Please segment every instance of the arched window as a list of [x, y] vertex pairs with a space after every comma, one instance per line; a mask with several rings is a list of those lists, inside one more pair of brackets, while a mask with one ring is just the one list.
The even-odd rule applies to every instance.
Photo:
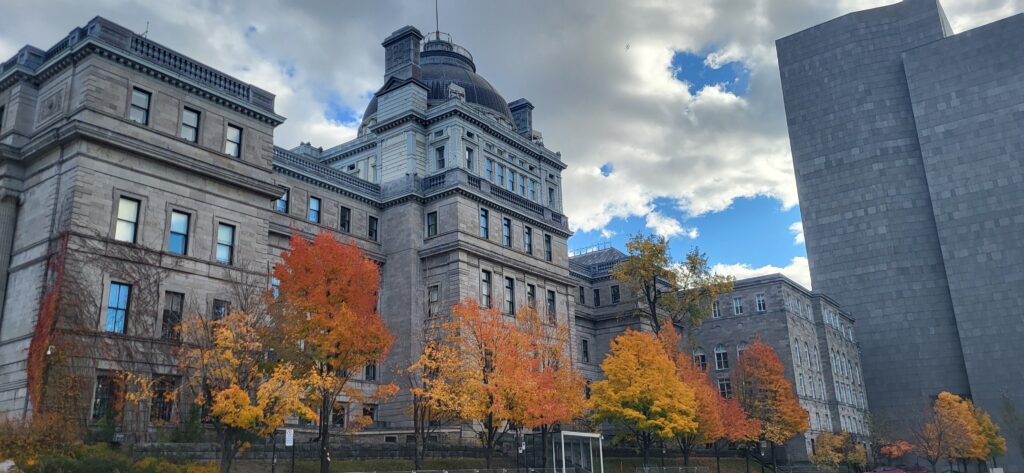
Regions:
[[817, 371], [821, 372], [820, 358], [818, 352], [818, 347], [816, 346], [815, 345], [813, 355], [814, 353], [814, 363], [816, 367]]
[[794, 342], [795, 355], [796, 359], [796, 365], [800, 365], [802, 361], [800, 345], [799, 339]]
[[741, 342], [737, 344], [737, 359], [742, 356], [744, 352], [747, 348], [747, 343], [745, 342]]
[[719, 343], [714, 350], [715, 354], [715, 361], [717, 370], [724, 370], [729, 368], [728, 353], [725, 346]]
[[799, 374], [799, 386], [798, 395], [802, 396], [806, 393], [806, 389], [804, 380], [804, 376], [803, 374]]
[[707, 361], [705, 351], [701, 348], [699, 348], [693, 352], [693, 360], [694, 366], [698, 367], [702, 371], [706, 370], [707, 366]]
[[812, 353], [810, 349], [809, 350], [809, 346], [805, 341], [804, 346], [804, 350], [806, 355], [805, 360], [806, 365], [810, 367], [812, 367], [813, 366], [812, 361]]

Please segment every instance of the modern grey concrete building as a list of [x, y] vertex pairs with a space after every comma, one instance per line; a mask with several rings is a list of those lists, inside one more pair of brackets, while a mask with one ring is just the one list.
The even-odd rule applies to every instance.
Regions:
[[[785, 367], [785, 374], [792, 383], [801, 404], [810, 415], [808, 432], [796, 437], [777, 453], [792, 462], [806, 462], [812, 453], [817, 436], [823, 432], [848, 432], [861, 442], [868, 443], [868, 408], [861, 371], [860, 349], [853, 336], [854, 319], [835, 301], [822, 293], [809, 291], [786, 277], [777, 274], [735, 281], [733, 291], [713, 302], [711, 317], [695, 330], [693, 344], [694, 363], [705, 369], [724, 397], [732, 397], [733, 389], [730, 374], [746, 345], [758, 339], [773, 347]], [[640, 321], [635, 313], [639, 300], [609, 276], [609, 270], [627, 257], [615, 248], [596, 248], [570, 257], [570, 272], [577, 282], [575, 360], [589, 380], [601, 379], [600, 364], [609, 349], [610, 341], [627, 329], [650, 330], [649, 324]]]
[[[509, 103], [477, 72], [473, 56], [442, 33], [426, 37], [412, 26], [397, 30], [383, 42], [385, 75], [365, 114], [356, 140], [325, 149], [307, 143], [290, 150], [273, 146], [273, 131], [285, 119], [274, 112], [274, 96], [99, 17], [44, 50], [27, 46], [0, 67], [0, 283], [0, 412], [19, 415], [29, 410], [27, 351], [34, 336], [45, 292], [59, 280], [77, 289], [76, 304], [59, 309], [55, 331], [73, 331], [79, 343], [53, 348], [77, 361], [83, 419], [96, 419], [112, 406], [112, 375], [119, 371], [140, 372], [178, 383], [173, 326], [187, 310], [222, 312], [237, 301], [238, 280], [256, 281], [265, 289], [273, 284], [268, 276], [294, 229], [306, 235], [327, 231], [359, 246], [382, 267], [380, 312], [397, 339], [386, 366], [366, 368], [363, 382], [388, 381], [419, 352], [424, 322], [466, 297], [509, 311], [541, 297], [552, 320], [571, 326], [577, 284], [569, 276], [566, 242], [571, 233], [562, 209], [561, 155], [544, 147], [540, 132], [532, 128], [532, 103], [522, 99]], [[376, 417], [378, 428], [401, 429], [411, 424], [402, 395], [383, 406], [352, 406]], [[164, 404], [139, 407], [132, 415], [173, 422], [181, 408]], [[104, 347], [86, 355], [74, 347]], [[344, 423], [346, 411], [332, 421]]]
[[[1024, 350], [1020, 342], [1024, 329], [1024, 111], [1024, 15], [1017, 15], [954, 35], [937, 0], [905, 0], [901, 3], [846, 15], [778, 40], [777, 45], [784, 98], [813, 286], [833, 296], [858, 317], [857, 334], [863, 347], [865, 382], [873, 412], [898, 424], [921, 411], [942, 390], [971, 397], [1006, 429], [1014, 427], [1003, 416], [1005, 402], [1024, 408]], [[1019, 442], [1009, 441], [1008, 471], [1024, 469]], [[1019, 438], [1023, 432], [1006, 431], [1008, 438]]]

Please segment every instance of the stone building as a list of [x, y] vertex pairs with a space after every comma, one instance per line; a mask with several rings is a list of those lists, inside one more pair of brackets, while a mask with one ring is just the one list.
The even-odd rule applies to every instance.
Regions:
[[[239, 281], [256, 281], [261, 288], [272, 288], [270, 273], [293, 230], [309, 236], [326, 231], [357, 245], [381, 264], [380, 311], [397, 340], [386, 363], [361, 372], [362, 382], [396, 381], [394, 371], [419, 355], [423, 323], [465, 297], [508, 311], [527, 303], [539, 303], [554, 321], [571, 327], [576, 285], [569, 275], [566, 241], [571, 234], [562, 209], [561, 155], [544, 147], [541, 133], [532, 127], [532, 104], [523, 98], [509, 103], [477, 72], [473, 56], [441, 32], [426, 38], [413, 26], [400, 29], [384, 40], [385, 77], [365, 112], [357, 139], [326, 149], [305, 143], [289, 151], [273, 145], [273, 130], [285, 119], [274, 112], [274, 96], [99, 17], [44, 51], [28, 45], [0, 67], [0, 267], [2, 310], [0, 317], [0, 412], [17, 416], [29, 410], [29, 350], [46, 291], [57, 278], [74, 283], [85, 303], [66, 310], [77, 315], [75, 332], [82, 346], [105, 348], [82, 358], [79, 368], [86, 373], [80, 391], [88, 419], [98, 419], [111, 405], [113, 372], [128, 371], [163, 377], [170, 384], [178, 382], [173, 351], [177, 343], [170, 327], [188, 310], [222, 313], [238, 302]], [[352, 406], [374, 416], [379, 428], [401, 429], [411, 424], [402, 394], [381, 406]], [[175, 419], [180, 405], [141, 406], [135, 419]], [[60, 319], [57, 330], [71, 328], [68, 320]], [[74, 259], [74, 271], [62, 269]]]
[[[738, 358], [747, 345], [758, 339], [774, 348], [785, 368], [785, 374], [792, 383], [801, 404], [810, 414], [808, 433], [797, 436], [787, 444], [786, 456], [791, 462], [807, 461], [814, 448], [814, 441], [820, 432], [848, 432], [861, 442], [868, 443], [868, 411], [860, 360], [860, 349], [853, 335], [854, 319], [838, 303], [825, 294], [809, 291], [786, 277], [777, 274], [736, 281], [733, 291], [713, 302], [711, 317], [694, 331], [693, 362], [705, 369], [724, 397], [731, 397], [734, 389], [729, 375]], [[570, 257], [570, 270], [578, 282], [578, 301], [576, 309], [576, 360], [589, 380], [601, 378], [599, 364], [608, 351], [611, 340], [626, 329], [647, 330], [649, 325], [640, 321], [633, 312], [640, 302], [609, 276], [609, 270], [627, 256], [613, 248], [602, 248]]]
[[[846, 15], [777, 40], [779, 64], [813, 287], [832, 295], [860, 317], [856, 331], [863, 346], [867, 393], [874, 412], [897, 427], [913, 422], [941, 390], [970, 397], [1007, 429], [1015, 424], [1004, 416], [1006, 404], [1024, 406], [1020, 312], [1024, 307], [1024, 164], [1024, 15], [1019, 14], [954, 35], [937, 0], [905, 0], [900, 3]], [[1019, 443], [1010, 441], [1007, 469], [1019, 472], [1022, 462]]]

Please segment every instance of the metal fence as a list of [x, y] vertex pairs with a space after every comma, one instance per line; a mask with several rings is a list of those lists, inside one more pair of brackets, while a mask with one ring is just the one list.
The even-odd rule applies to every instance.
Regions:
[[709, 473], [709, 466], [694, 466], [686, 467], [682, 466], [678, 467], [653, 467], [649, 466], [647, 467], [637, 467], [634, 473]]
[[817, 467], [813, 465], [791, 465], [783, 466], [779, 465], [777, 473], [822, 473], [822, 471]]

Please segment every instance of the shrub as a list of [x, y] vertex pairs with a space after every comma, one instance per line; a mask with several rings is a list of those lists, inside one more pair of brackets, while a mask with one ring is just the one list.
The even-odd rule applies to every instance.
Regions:
[[26, 473], [89, 473], [96, 472], [129, 473], [132, 463], [130, 457], [112, 450], [107, 445], [81, 445], [68, 452], [59, 453], [55, 452], [41, 455], [37, 463], [33, 465], [27, 465]]
[[73, 425], [55, 415], [41, 414], [28, 419], [0, 418], [0, 457], [13, 459], [21, 466], [37, 460], [40, 456], [53, 452], [67, 451], [74, 445], [78, 443], [78, 429]]

